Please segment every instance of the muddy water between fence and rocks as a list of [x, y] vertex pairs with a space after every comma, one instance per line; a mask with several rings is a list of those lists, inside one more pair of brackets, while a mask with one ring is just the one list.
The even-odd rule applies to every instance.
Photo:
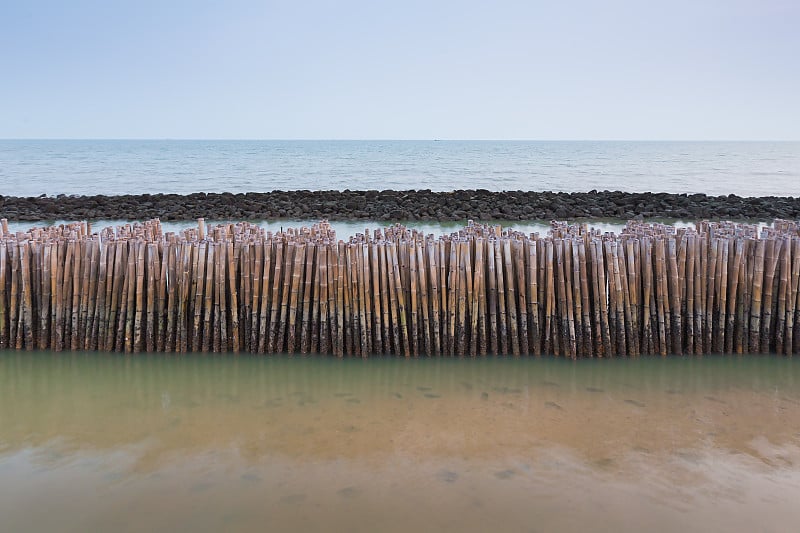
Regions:
[[478, 531], [627, 530], [668, 531], [788, 531], [800, 517], [800, 366], [795, 359], [766, 357], [712, 357], [570, 362], [552, 359], [403, 360], [399, 359], [343, 360], [317, 358], [185, 357], [0, 352], [0, 514], [6, 531], [185, 531], [393, 531], [426, 530]]

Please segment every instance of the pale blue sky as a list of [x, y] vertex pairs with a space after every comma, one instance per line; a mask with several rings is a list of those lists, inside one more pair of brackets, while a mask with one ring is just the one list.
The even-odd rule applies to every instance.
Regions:
[[800, 0], [527, 1], [334, 1], [326, 2], [231, 0], [223, 1], [74, 1], [0, 0], [0, 138], [133, 138], [570, 139], [800, 139]]

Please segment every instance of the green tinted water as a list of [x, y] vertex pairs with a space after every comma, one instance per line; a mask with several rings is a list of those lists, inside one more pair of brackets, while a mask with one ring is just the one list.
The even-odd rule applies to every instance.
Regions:
[[7, 531], [148, 531], [161, 530], [210, 531], [316, 530], [321, 531], [496, 530], [521, 531], [562, 529], [743, 531], [792, 529], [800, 517], [795, 501], [800, 501], [800, 362], [774, 357], [710, 357], [569, 362], [555, 359], [389, 359], [353, 360], [219, 356], [170, 357], [0, 352], [0, 512]]

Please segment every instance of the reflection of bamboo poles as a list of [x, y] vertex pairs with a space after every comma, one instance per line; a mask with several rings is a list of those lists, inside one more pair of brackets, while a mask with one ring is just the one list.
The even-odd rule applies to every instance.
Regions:
[[373, 354], [426, 355], [553, 354], [568, 357], [607, 357], [616, 355], [757, 352], [798, 353], [800, 338], [800, 229], [795, 222], [778, 221], [766, 228], [743, 224], [701, 222], [694, 228], [676, 228], [657, 224], [629, 223], [618, 236], [556, 222], [546, 238], [470, 223], [456, 234], [435, 238], [398, 225], [338, 242], [328, 223], [273, 234], [247, 223], [207, 227], [202, 223], [179, 234], [163, 233], [158, 220], [92, 232], [87, 224], [72, 224], [13, 233], [4, 230], [0, 242], [0, 348], [70, 350], [197, 352], [201, 351], [266, 353], [291, 352], [368, 356]]

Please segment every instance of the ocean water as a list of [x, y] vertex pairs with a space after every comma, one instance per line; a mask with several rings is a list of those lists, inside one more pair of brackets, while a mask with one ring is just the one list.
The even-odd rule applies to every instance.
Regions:
[[383, 189], [427, 189], [442, 191], [458, 189], [519, 190], [583, 192], [591, 190], [619, 190], [635, 192], [705, 193], [714, 195], [735, 194], [743, 196], [800, 196], [800, 142], [656, 142], [412, 141], [193, 141], [147, 140], [0, 140], [0, 195], [28, 196], [68, 194], [119, 194], [264, 191], [309, 189], [350, 190]]
[[139, 355], [0, 352], [0, 513], [3, 531], [458, 531], [637, 531], [666, 532], [795, 531], [800, 513], [800, 360], [775, 357], [654, 358], [572, 361], [551, 358], [421, 359], [355, 359], [280, 357]]

